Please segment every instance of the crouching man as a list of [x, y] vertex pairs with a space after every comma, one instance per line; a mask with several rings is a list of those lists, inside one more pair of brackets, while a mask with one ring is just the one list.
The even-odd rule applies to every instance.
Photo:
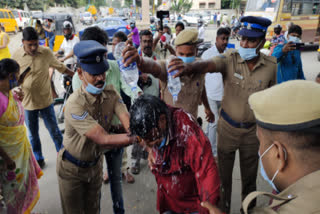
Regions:
[[214, 204], [218, 202], [220, 184], [217, 167], [212, 154], [210, 142], [191, 115], [179, 108], [175, 108], [168, 106], [158, 98], [150, 95], [143, 95], [136, 100], [130, 111], [130, 129], [131, 133], [140, 137], [140, 143], [148, 148], [149, 152], [149, 165], [157, 181], [157, 208], [161, 214], [196, 213], [208, 213], [208, 211], [200, 206], [201, 201], [207, 200]]

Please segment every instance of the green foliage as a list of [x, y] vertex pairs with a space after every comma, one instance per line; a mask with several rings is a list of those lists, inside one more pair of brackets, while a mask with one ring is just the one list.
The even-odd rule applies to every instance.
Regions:
[[[2, 8], [6, 7], [13, 8], [24, 9], [24, 3], [26, 3], [29, 9], [32, 10], [42, 10], [47, 6], [54, 6], [56, 2], [56, 4], [58, 4], [77, 8], [78, 7], [84, 6], [88, 3], [87, 0], [0, 0], [0, 7]], [[105, 5], [105, 1], [103, 0], [93, 0], [95, 4], [96, 5], [101, 6]]]
[[171, 10], [178, 13], [184, 13], [188, 12], [191, 8], [193, 3], [192, 0], [172, 0], [171, 3]]
[[[97, 8], [97, 9], [101, 6], [106, 6], [106, 1], [104, 0], [92, 0], [91, 3], [93, 3]], [[120, 5], [120, 1], [112, 1], [115, 2], [119, 2]]]
[[241, 0], [221, 0], [221, 8], [224, 9], [239, 9]]

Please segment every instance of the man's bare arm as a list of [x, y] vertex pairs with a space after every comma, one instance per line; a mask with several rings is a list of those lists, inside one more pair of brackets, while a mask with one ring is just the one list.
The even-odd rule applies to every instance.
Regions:
[[212, 73], [217, 72], [221, 72], [222, 74], [226, 71], [223, 70], [219, 71], [216, 70], [216, 65], [213, 61], [212, 59], [206, 60], [202, 60], [196, 61], [190, 64], [186, 64], [184, 63], [179, 59], [173, 59], [169, 64], [170, 69], [168, 71], [169, 73], [175, 70], [178, 70], [178, 72], [174, 77], [182, 76], [186, 75], [199, 74]]
[[202, 102], [205, 108], [206, 118], [207, 121], [213, 123], [215, 121], [215, 117], [211, 110], [210, 106], [208, 102], [207, 94], [206, 93], [206, 89], [204, 85], [204, 88], [202, 92]]
[[130, 122], [130, 117], [128, 112], [124, 112], [126, 113], [123, 113], [119, 115], [118, 116], [119, 119], [122, 125], [128, 134], [130, 131], [129, 132]]
[[158, 78], [163, 81], [165, 81], [167, 76], [166, 72], [163, 72], [161, 68], [161, 65], [152, 59], [147, 58], [145, 57], [141, 57], [138, 52], [137, 49], [131, 46], [127, 46], [123, 52], [123, 61], [126, 67], [127, 66], [131, 64], [131, 63], [136, 62], [140, 71], [144, 73], [148, 73], [151, 74], [157, 78]]
[[64, 61], [72, 57], [73, 57], [74, 53], [72, 49], [69, 54], [63, 58], [62, 57], [62, 61]]
[[65, 74], [66, 74], [72, 77], [74, 74], [74, 72], [68, 68], [67, 68], [64, 73]]
[[101, 146], [116, 147], [122, 147], [127, 146], [131, 144], [136, 141], [136, 136], [130, 136], [127, 134], [119, 134], [111, 135], [106, 132], [100, 125], [97, 125], [85, 133], [85, 136], [97, 144]]

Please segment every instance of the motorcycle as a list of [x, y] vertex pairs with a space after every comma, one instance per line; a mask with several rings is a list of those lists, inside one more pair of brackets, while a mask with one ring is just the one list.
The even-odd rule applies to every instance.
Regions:
[[238, 25], [238, 26], [233, 27], [231, 30], [231, 38], [233, 39], [237, 39], [237, 41], [240, 41], [240, 37], [238, 33], [239, 31], [241, 26]]
[[[60, 94], [61, 95], [57, 98], [55, 98], [53, 103], [56, 117], [58, 124], [63, 124], [64, 122], [64, 113], [65, 107], [67, 100], [72, 93], [73, 93], [72, 84], [72, 77], [66, 74], [62, 74], [61, 79], [61, 85], [64, 90], [64, 93]], [[77, 69], [77, 67], [76, 66], [72, 66], [74, 67], [69, 69], [72, 69], [75, 73]], [[64, 56], [63, 55], [62, 51], [60, 54], [58, 51], [58, 57], [60, 56]], [[64, 129], [60, 128], [61, 132], [64, 133]]]
[[202, 41], [198, 46], [197, 57], [201, 58], [202, 54], [207, 50], [212, 47], [212, 46], [211, 42], [206, 42]]

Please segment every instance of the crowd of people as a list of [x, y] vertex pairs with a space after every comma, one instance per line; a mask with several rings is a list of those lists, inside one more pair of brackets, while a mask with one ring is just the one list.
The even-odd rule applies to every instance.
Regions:
[[[63, 213], [100, 213], [101, 184], [109, 182], [114, 214], [125, 213], [122, 185], [122, 180], [131, 183], [135, 182], [134, 174], [140, 174], [141, 159], [146, 159], [157, 184], [157, 210], [162, 214], [209, 214], [231, 213], [232, 176], [236, 152], [239, 152], [241, 183], [242, 213], [319, 213], [320, 207], [317, 203], [320, 192], [318, 180], [320, 176], [319, 140], [320, 134], [320, 73], [315, 81], [305, 81], [299, 47], [303, 31], [299, 25], [291, 24], [285, 36], [280, 25], [274, 27], [275, 36], [271, 41], [270, 54], [261, 53], [266, 43], [266, 33], [271, 21], [266, 18], [242, 15], [240, 21], [233, 17], [231, 21], [233, 27], [242, 26], [238, 33], [241, 38], [238, 50], [228, 47], [232, 29], [222, 25], [224, 18], [218, 13], [214, 17], [218, 27], [213, 46], [202, 54], [201, 59], [197, 57], [197, 47], [205, 38], [204, 23], [200, 20], [197, 29], [186, 28], [182, 22], [176, 22], [174, 35], [168, 25], [160, 26], [152, 22], [149, 29], [138, 30], [135, 21], [130, 21], [131, 34], [127, 35], [122, 32], [115, 33], [112, 40], [112, 52], [107, 52], [108, 34], [97, 26], [86, 28], [80, 38], [73, 34], [73, 25], [68, 20], [63, 23], [64, 38], [59, 53], [63, 53], [60, 59], [47, 47], [39, 46], [39, 41], [44, 36], [54, 40], [55, 23], [49, 20], [48, 26], [26, 27], [22, 34], [22, 46], [11, 56], [8, 47], [9, 38], [0, 27], [0, 135], [1, 174], [0, 179], [0, 208], [10, 214], [30, 213], [40, 196], [37, 180], [45, 173], [45, 164], [39, 132], [39, 120], [41, 116], [58, 153], [56, 166], [61, 204]], [[64, 111], [65, 127], [64, 136], [59, 129], [53, 106], [54, 95], [52, 91], [51, 76], [53, 69], [71, 77], [73, 93], [68, 98]], [[136, 91], [132, 90], [123, 77], [122, 67], [128, 67], [135, 62], [139, 72]], [[259, 165], [261, 176], [273, 187], [274, 193], [257, 192], [256, 183]], [[202, 122], [198, 115], [198, 106], [203, 104], [208, 126], [206, 132], [202, 128]], [[270, 197], [270, 207], [256, 207], [256, 198], [261, 195]], [[117, 45], [124, 42], [126, 46], [120, 60], [115, 52]], [[172, 75], [178, 80], [179, 87], [178, 94], [172, 94]], [[133, 145], [129, 162], [126, 146]], [[103, 175], [103, 163], [105, 159], [107, 168]]]

